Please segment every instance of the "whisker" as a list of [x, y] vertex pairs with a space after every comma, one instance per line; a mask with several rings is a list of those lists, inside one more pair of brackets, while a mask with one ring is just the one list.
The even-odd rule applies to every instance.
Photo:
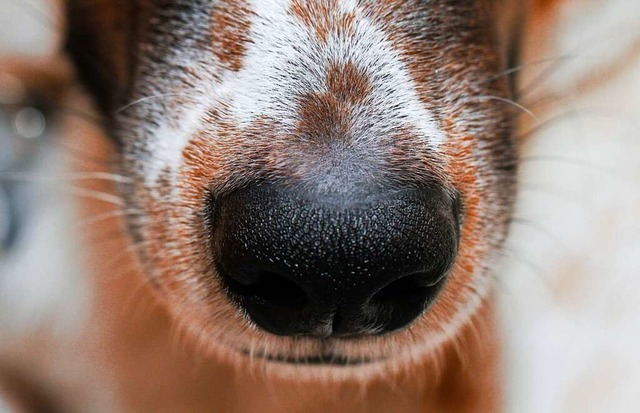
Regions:
[[125, 235], [125, 231], [121, 228], [117, 228], [108, 232], [104, 232], [98, 236], [85, 237], [86, 241], [93, 243], [94, 246], [103, 246], [111, 242], [115, 242], [121, 240]]
[[559, 238], [554, 234], [550, 231], [536, 222], [530, 219], [519, 217], [513, 217], [511, 223], [517, 225], [518, 225], [535, 230], [537, 232], [543, 235], [555, 243], [566, 253], [574, 254], [566, 244]]
[[521, 104], [511, 99], [503, 97], [491, 95], [482, 95], [478, 96], [475, 96], [463, 99], [466, 101], [472, 101], [493, 100], [505, 103], [510, 105], [516, 108], [530, 117], [537, 122], [541, 122], [539, 118], [533, 111]]
[[0, 180], [11, 181], [45, 182], [57, 183], [62, 182], [98, 181], [106, 181], [126, 184], [130, 184], [134, 182], [132, 178], [122, 175], [105, 172], [79, 172], [66, 175], [50, 176], [44, 176], [18, 172], [7, 171], [5, 172], [0, 172]]
[[[580, 200], [577, 194], [570, 194], [564, 189], [556, 189], [545, 186], [539, 184], [531, 183], [519, 183], [519, 189], [525, 191], [535, 192], [547, 194], [568, 202], [575, 206], [586, 209], [587, 207], [584, 202]], [[574, 195], [575, 198], [571, 196], [569, 195]]]
[[[122, 207], [126, 205], [123, 198], [114, 194], [65, 184], [65, 180], [57, 179], [54, 177], [48, 177], [12, 172], [2, 172], [0, 175], [0, 181], [6, 181], [43, 183], [60, 184], [60, 188], [70, 194], [84, 198], [91, 199]], [[114, 182], [123, 182], [122, 177], [113, 174], [101, 173], [81, 175], [75, 178], [67, 179], [66, 182], [93, 180], [102, 180]]]
[[519, 255], [516, 251], [511, 248], [507, 246], [504, 246], [502, 252], [504, 254], [509, 258], [511, 258], [522, 265], [533, 273], [537, 278], [545, 287], [549, 291], [553, 290], [550, 279], [548, 277], [546, 272], [542, 268], [538, 266], [532, 261]]
[[[128, 244], [126, 248], [111, 258], [104, 266], [106, 272], [110, 274], [114, 273], [116, 269], [118, 264], [128, 259], [130, 255], [133, 255], [140, 250], [151, 243], [148, 241], [140, 241], [138, 242], [132, 242]], [[109, 277], [110, 280], [114, 277]]]
[[[595, 43], [601, 42], [604, 40], [611, 42], [623, 36], [629, 36], [629, 27], [636, 27], [636, 19], [630, 19], [625, 22], [621, 21], [617, 26], [618, 30], [613, 30], [605, 36], [591, 37], [586, 38], [574, 47], [573, 51], [586, 50]], [[545, 83], [545, 81], [559, 71], [570, 59], [562, 59], [554, 62], [554, 64], [537, 76], [529, 83], [521, 88], [517, 93], [519, 97], [525, 97], [534, 92], [539, 87]], [[601, 62], [605, 59], [597, 56], [577, 55], [574, 52], [570, 52], [564, 56], [574, 55], [583, 59], [595, 62]]]
[[579, 58], [581, 59], [593, 61], [599, 61], [603, 59], [597, 57], [573, 55], [569, 54], [564, 56], [573, 56], [573, 59], [566, 59], [562, 57], [555, 59], [549, 59], [553, 64], [542, 72], [526, 85], [517, 91], [517, 96], [520, 98], [526, 98], [536, 90], [540, 85], [544, 84], [544, 81], [552, 76], [556, 73], [568, 62]]
[[119, 196], [98, 191], [80, 188], [74, 187], [70, 187], [66, 189], [69, 193], [84, 198], [91, 199], [122, 207], [126, 206], [126, 202]]
[[[591, 117], [600, 115], [604, 116], [603, 111], [595, 108], [580, 108], [566, 111], [552, 116], [536, 124], [531, 128], [521, 134], [516, 138], [519, 140], [526, 140], [533, 135], [556, 125], [561, 122], [573, 120], [583, 117]], [[615, 113], [615, 118], [619, 117], [619, 113]]]
[[135, 319], [144, 324], [145, 321], [148, 320], [159, 307], [159, 301], [147, 294], [143, 294], [149, 287], [149, 283], [145, 276], [141, 276], [139, 264], [135, 262], [132, 262], [118, 270], [121, 278], [133, 279], [136, 281], [130, 291], [130, 295], [122, 306], [124, 316], [128, 318]]
[[587, 58], [589, 57], [577, 55], [568, 54], [557, 57], [553, 57], [545, 58], [517, 65], [497, 73], [489, 78], [484, 82], [488, 83], [497, 80], [503, 77], [507, 76], [523, 71], [523, 70], [539, 66], [548, 63], [557, 63], [558, 61], [573, 60], [583, 58]]
[[95, 116], [95, 115], [83, 111], [76, 108], [60, 105], [48, 102], [44, 106], [45, 109], [50, 109], [58, 114], [74, 117], [101, 128], [105, 126], [103, 119]]
[[76, 224], [77, 227], [82, 227], [94, 224], [114, 218], [125, 217], [135, 217], [140, 216], [144, 213], [142, 211], [135, 209], [129, 209], [121, 210], [116, 210], [100, 214], [83, 220]]
[[116, 165], [116, 159], [111, 156], [103, 158], [86, 153], [62, 141], [54, 140], [53, 142], [60, 147], [60, 150], [63, 156], [67, 156], [71, 160], [79, 163], [83, 165], [89, 164], [100, 169], [113, 169]]
[[184, 92], [170, 92], [172, 93], [167, 93], [155, 95], [146, 96], [133, 101], [123, 106], [115, 111], [115, 114], [119, 114], [135, 106], [150, 100], [159, 99], [168, 97], [172, 97], [189, 96]]
[[578, 159], [552, 155], [529, 155], [531, 156], [520, 157], [519, 162], [523, 164], [528, 163], [546, 162], [553, 163], [557, 163], [570, 165], [587, 168], [593, 170], [604, 173], [608, 173], [617, 176], [621, 176], [621, 172], [608, 167], [604, 165], [595, 163], [587, 160]]

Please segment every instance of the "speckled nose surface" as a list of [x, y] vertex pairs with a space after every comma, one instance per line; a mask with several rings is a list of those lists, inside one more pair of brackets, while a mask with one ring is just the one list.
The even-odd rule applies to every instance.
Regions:
[[240, 189], [213, 201], [213, 232], [212, 243], [217, 271], [231, 299], [257, 326], [274, 334], [290, 336], [341, 337], [382, 334], [405, 327], [426, 310], [446, 281], [446, 275], [456, 256], [459, 234], [457, 202], [442, 189], [426, 188], [368, 192], [322, 193], [308, 188], [271, 184]]

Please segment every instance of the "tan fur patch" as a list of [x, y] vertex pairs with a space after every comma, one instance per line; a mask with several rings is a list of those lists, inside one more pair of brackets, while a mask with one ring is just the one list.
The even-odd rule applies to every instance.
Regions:
[[339, 36], [347, 35], [353, 32], [355, 17], [354, 13], [340, 13], [338, 0], [325, 0], [315, 1], [293, 0], [291, 7], [292, 13], [299, 18], [302, 22], [313, 30], [319, 40], [326, 44], [331, 33], [335, 33]]
[[363, 101], [370, 94], [370, 87], [368, 77], [352, 63], [341, 64], [333, 64], [328, 70], [326, 84], [328, 90], [327, 93], [311, 93], [303, 95], [298, 104], [299, 121], [296, 130], [297, 135], [323, 140], [330, 139], [344, 139], [349, 136], [351, 119], [353, 115], [353, 106]]
[[251, 25], [251, 18], [253, 14], [245, 0], [234, 1], [228, 0], [223, 0], [216, 3], [213, 10], [212, 17], [212, 48], [214, 53], [222, 64], [233, 71], [239, 71], [242, 67], [242, 61], [246, 52], [246, 43], [250, 41], [249, 33]]

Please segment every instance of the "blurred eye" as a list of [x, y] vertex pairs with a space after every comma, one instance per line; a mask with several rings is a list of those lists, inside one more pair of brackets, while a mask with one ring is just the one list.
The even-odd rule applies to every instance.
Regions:
[[37, 160], [42, 152], [45, 145], [48, 126], [48, 120], [44, 111], [38, 108], [41, 99], [30, 97], [20, 81], [12, 77], [1, 76], [0, 83], [4, 87], [0, 94], [0, 258], [8, 253], [17, 238], [24, 223], [28, 218], [29, 197], [33, 192], [36, 179], [22, 179], [28, 177], [38, 165]]

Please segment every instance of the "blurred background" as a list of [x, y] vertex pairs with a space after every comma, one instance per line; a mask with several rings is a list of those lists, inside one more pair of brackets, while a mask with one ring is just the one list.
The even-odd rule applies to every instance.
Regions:
[[[522, 147], [520, 197], [502, 267], [496, 270], [500, 314], [505, 345], [505, 366], [509, 413], [597, 412], [636, 412], [640, 403], [640, 189], [640, 1], [628, 0], [565, 0], [532, 23], [525, 36], [524, 61], [518, 72], [523, 111], [520, 131]], [[77, 241], [64, 225], [72, 214], [67, 200], [45, 176], [53, 176], [65, 161], [64, 149], [55, 142], [66, 130], [55, 123], [46, 97], [1, 69], [10, 55], [40, 59], [45, 66], [59, 46], [59, 18], [46, 0], [0, 0], [0, 330], [0, 340], [12, 341], [11, 328], [17, 323], [36, 323], [14, 316], [44, 300], [62, 300], [49, 294], [48, 285], [66, 284], [70, 292], [82, 286], [81, 270], [71, 271]], [[29, 281], [41, 287], [27, 302], [13, 300], [13, 292], [26, 287]], [[56, 245], [56, 250], [50, 257], [32, 256], [38, 245]], [[34, 266], [48, 268], [46, 279], [33, 280]], [[1, 277], [9, 271], [23, 274], [16, 285]], [[74, 313], [61, 303], [60, 317]]]

